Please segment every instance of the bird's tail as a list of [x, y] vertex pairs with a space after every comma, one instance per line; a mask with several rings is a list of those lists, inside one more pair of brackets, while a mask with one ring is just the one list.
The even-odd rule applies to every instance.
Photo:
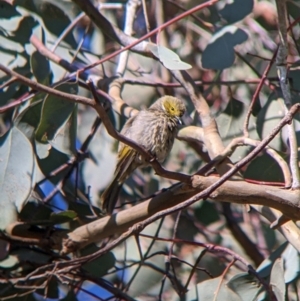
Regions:
[[101, 208], [104, 213], [111, 214], [113, 211], [117, 202], [118, 196], [121, 189], [123, 183], [120, 183], [115, 174], [114, 178], [107, 188], [105, 190], [101, 196]]
[[119, 193], [124, 182], [137, 166], [135, 163], [136, 155], [137, 157], [137, 152], [128, 146], [124, 146], [119, 152], [118, 161], [112, 182], [109, 185], [105, 190], [101, 196], [100, 204], [101, 208], [104, 213], [111, 214], [113, 211], [117, 201]]

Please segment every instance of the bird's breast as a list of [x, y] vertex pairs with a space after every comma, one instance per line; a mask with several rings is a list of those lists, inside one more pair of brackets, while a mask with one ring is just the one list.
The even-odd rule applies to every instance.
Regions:
[[177, 134], [177, 129], [173, 127], [170, 127], [170, 125], [168, 119], [164, 118], [160, 122], [159, 126], [154, 126], [152, 129], [152, 139], [151, 139], [153, 142], [149, 150], [156, 158], [159, 162], [163, 162], [166, 158], [167, 156], [170, 152], [172, 148], [176, 134]]

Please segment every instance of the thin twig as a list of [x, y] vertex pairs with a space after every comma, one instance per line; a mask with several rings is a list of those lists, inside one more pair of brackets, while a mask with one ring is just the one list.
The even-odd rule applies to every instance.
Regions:
[[85, 97], [68, 93], [62, 92], [58, 90], [49, 87], [31, 80], [14, 71], [11, 70], [2, 64], [0, 64], [0, 70], [11, 76], [16, 77], [17, 79], [33, 89], [36, 90], [50, 94], [63, 98], [72, 102], [84, 104], [90, 106], [94, 106], [95, 104], [93, 100]]
[[222, 278], [220, 280], [218, 286], [214, 294], [214, 298], [213, 301], [216, 301], [220, 290], [221, 288], [222, 283], [225, 277], [225, 276], [229, 270], [232, 265], [236, 262], [236, 258], [232, 259], [230, 263], [227, 266], [220, 277]]
[[[217, 0], [212, 0], [199, 5], [198, 5], [183, 13], [170, 20], [159, 27], [153, 30], [139, 39], [131, 39], [132, 42], [128, 44], [124, 48], [120, 49], [100, 60], [83, 68], [78, 71], [80, 73], [87, 70], [92, 68], [118, 55], [122, 52], [131, 49], [133, 52], [138, 50], [134, 47], [150, 37], [155, 34], [166, 28], [172, 24], [196, 12], [205, 8], [213, 5], [219, 1]], [[105, 29], [108, 29], [103, 33], [105, 34], [114, 40], [118, 41], [124, 45], [122, 38], [123, 33], [119, 30], [117, 28], [111, 29], [111, 25], [97, 10], [92, 4], [91, 2], [87, 0], [83, 2], [79, 0], [72, 0], [77, 4], [95, 23], [98, 26], [102, 29], [98, 22], [101, 21]]]
[[252, 98], [251, 102], [247, 111], [247, 115], [246, 115], [243, 127], [243, 133], [246, 138], [250, 137], [249, 136], [249, 132], [248, 129], [250, 117], [254, 106], [255, 102], [258, 101], [258, 97], [263, 85], [267, 79], [267, 76], [275, 60], [277, 49], [274, 53], [272, 58], [265, 69], [262, 76], [261, 75], [260, 81]]

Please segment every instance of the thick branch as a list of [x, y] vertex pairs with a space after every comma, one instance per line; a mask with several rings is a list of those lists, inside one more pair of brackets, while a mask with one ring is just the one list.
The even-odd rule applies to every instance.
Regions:
[[[146, 201], [131, 208], [93, 222], [78, 228], [68, 234], [68, 238], [64, 243], [63, 252], [67, 253], [83, 247], [90, 243], [95, 242], [110, 236], [124, 232], [137, 223], [142, 221], [156, 213], [181, 203], [198, 192], [206, 189], [217, 183], [219, 177], [207, 177], [195, 176], [193, 183], [194, 188], [187, 191], [178, 185], [173, 186], [173, 187], [157, 196]], [[214, 191], [209, 198], [217, 201], [244, 204], [252, 204], [263, 205], [277, 209], [292, 219], [299, 219], [300, 213], [300, 198], [299, 193], [295, 191], [285, 190], [275, 187], [269, 186], [262, 186], [240, 181], [227, 181]]]

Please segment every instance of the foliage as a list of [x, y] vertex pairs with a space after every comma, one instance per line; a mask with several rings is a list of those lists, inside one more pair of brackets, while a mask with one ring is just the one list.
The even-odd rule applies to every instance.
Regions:
[[[245, 136], [244, 128], [253, 98], [255, 102], [251, 112], [248, 126], [249, 140], [260, 141], [267, 136], [286, 114], [285, 98], [278, 80], [273, 57], [280, 42], [275, 19], [280, 13], [273, 2], [248, 0], [218, 1], [160, 30], [150, 37], [147, 50], [130, 51], [128, 58], [114, 56], [93, 68], [76, 73], [80, 69], [98, 61], [120, 48], [121, 34], [112, 37], [109, 26], [99, 29], [95, 20], [83, 14], [76, 1], [44, 0], [2, 0], [0, 4], [0, 64], [37, 83], [71, 95], [72, 101], [61, 95], [41, 91], [40, 87], [27, 84], [17, 76], [10, 76], [0, 67], [0, 135], [0, 185], [1, 189], [0, 214], [0, 300], [40, 300], [44, 297], [59, 300], [99, 300], [115, 297], [124, 300], [288, 300], [298, 300], [300, 295], [300, 259], [297, 247], [297, 237], [286, 236], [284, 225], [277, 230], [271, 228], [263, 209], [253, 206], [250, 213], [240, 204], [218, 202], [208, 197], [200, 200], [178, 213], [166, 214], [117, 245], [112, 244], [122, 233], [92, 242], [70, 254], [61, 254], [69, 233], [102, 217], [99, 207], [99, 196], [112, 178], [117, 154], [116, 140], [109, 135], [98, 116], [94, 105], [83, 104], [79, 97], [93, 99], [86, 81], [90, 77], [97, 88], [100, 102], [107, 110], [107, 116], [117, 130], [121, 129], [127, 116], [123, 105], [119, 111], [111, 99], [110, 83], [123, 78], [122, 97], [126, 104], [137, 109], [148, 106], [162, 94], [171, 94], [185, 100], [188, 110], [184, 121], [187, 126], [205, 127], [189, 92], [176, 81], [176, 74], [189, 74], [204, 96], [217, 123], [220, 135], [225, 146], [229, 145], [234, 138]], [[143, 1], [127, 1], [116, 3], [99, 1], [100, 12], [107, 19], [108, 25], [115, 25], [122, 31], [129, 18], [132, 6], [138, 4], [134, 13], [133, 33], [137, 39], [147, 34], [148, 22], [151, 30], [174, 18], [183, 12], [199, 5], [198, 1]], [[289, 130], [286, 125], [266, 148], [244, 166], [240, 173], [247, 181], [255, 184], [284, 187], [287, 180], [281, 164], [289, 164], [291, 152]], [[192, 176], [211, 159], [211, 151], [200, 138], [196, 141], [192, 130], [191, 136], [176, 142], [164, 168]], [[135, 172], [127, 181], [120, 194], [121, 211], [153, 195], [158, 195], [176, 182], [159, 176], [150, 167]], [[297, 21], [299, 1], [289, 1], [287, 8], [291, 30], [288, 61], [291, 65], [289, 76], [291, 87], [291, 103], [299, 103], [299, 33]], [[231, 152], [229, 158], [234, 164], [244, 158], [257, 145], [243, 142], [242, 146]], [[300, 146], [300, 113], [294, 117], [296, 144]], [[260, 89], [259, 84], [269, 63], [272, 67]], [[219, 172], [218, 167], [207, 174]], [[292, 223], [298, 233], [297, 221]], [[128, 211], [128, 226], [132, 214]]]

